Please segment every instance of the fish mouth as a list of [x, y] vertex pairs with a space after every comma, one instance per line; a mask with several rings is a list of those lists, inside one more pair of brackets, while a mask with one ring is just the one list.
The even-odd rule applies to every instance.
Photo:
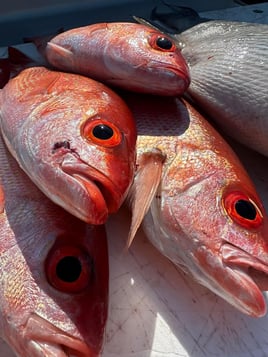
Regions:
[[83, 213], [84, 217], [82, 219], [88, 223], [95, 224], [102, 224], [106, 222], [109, 214], [117, 211], [121, 204], [122, 196], [113, 182], [105, 175], [96, 169], [81, 161], [77, 162], [69, 162], [66, 160], [61, 165], [62, 170], [73, 178], [83, 189], [86, 195], [87, 201], [86, 207], [82, 204], [80, 208], [83, 209]]
[[[180, 65], [176, 66], [172, 66], [172, 65], [159, 62], [155, 62], [150, 65], [158, 70], [160, 69], [164, 69], [165, 73], [169, 73], [169, 75], [177, 79], [174, 81], [175, 85], [174, 84], [175, 95], [179, 95], [184, 93], [186, 91], [190, 84], [190, 76], [189, 72], [187, 68], [180, 68]], [[169, 91], [171, 90], [170, 88]]]
[[265, 274], [267, 279], [267, 291], [268, 289], [268, 261], [267, 263], [263, 263], [262, 261], [243, 250], [229, 243], [227, 243], [222, 246], [221, 251], [223, 259], [225, 263], [237, 265], [237, 266], [246, 268], [247, 269], [254, 269], [256, 276], [256, 272], [260, 272], [262, 275]]
[[19, 351], [19, 355], [24, 356], [39, 357], [43, 356], [50, 357], [97, 357], [98, 353], [92, 349], [83, 341], [66, 333], [35, 313], [33, 313], [28, 319], [24, 331], [23, 338], [27, 344], [27, 355], [21, 351]]
[[252, 293], [252, 296], [256, 295], [256, 302], [258, 298], [261, 306], [263, 306], [263, 310], [260, 309], [256, 316], [263, 316], [266, 312], [266, 303], [261, 291], [265, 291], [268, 290], [268, 263], [263, 262], [259, 259], [251, 255], [245, 251], [229, 243], [225, 243], [221, 249], [222, 258], [223, 262], [233, 269], [238, 276], [242, 284], [246, 289], [250, 289]]

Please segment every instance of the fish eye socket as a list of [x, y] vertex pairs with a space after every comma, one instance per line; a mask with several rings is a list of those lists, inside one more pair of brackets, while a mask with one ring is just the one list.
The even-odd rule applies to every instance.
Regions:
[[82, 125], [81, 130], [81, 134], [87, 141], [92, 142], [99, 145], [107, 147], [114, 147], [120, 144], [122, 140], [122, 135], [118, 127], [112, 123], [106, 120], [98, 119], [89, 119]]
[[245, 194], [239, 191], [233, 191], [235, 192], [230, 192], [224, 197], [223, 201], [223, 205], [225, 210], [231, 219], [241, 226], [248, 228], [257, 228], [262, 225], [263, 220], [263, 216], [260, 210], [255, 202], [249, 197]]
[[45, 264], [46, 275], [49, 283], [57, 290], [67, 293], [80, 293], [88, 287], [91, 281], [93, 272], [93, 264], [92, 260], [86, 252], [77, 247], [69, 246], [64, 246], [52, 247], [52, 248], [47, 257]]
[[173, 41], [167, 37], [163, 35], [162, 36], [158, 34], [154, 34], [150, 39], [149, 42], [152, 48], [154, 48], [154, 49], [166, 52], [171, 52], [175, 51], [176, 47]]

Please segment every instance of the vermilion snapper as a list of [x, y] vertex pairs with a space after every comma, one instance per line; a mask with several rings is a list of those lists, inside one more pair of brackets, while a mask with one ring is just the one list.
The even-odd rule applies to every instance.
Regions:
[[[173, 6], [174, 14], [170, 36], [181, 49], [181, 52], [188, 64], [190, 69], [191, 83], [188, 89], [188, 93], [191, 97], [217, 124], [222, 130], [239, 142], [259, 152], [264, 155], [268, 156], [268, 122], [267, 118], [268, 104], [268, 83], [266, 79], [268, 71], [268, 25], [251, 23], [219, 20], [212, 20], [208, 22], [203, 22], [192, 27], [181, 33], [174, 34], [176, 10]], [[169, 19], [162, 13], [160, 21], [165, 27], [168, 33]], [[154, 24], [157, 19], [158, 14], [154, 13]], [[179, 12], [178, 17], [179, 23], [181, 16]], [[143, 23], [142, 19], [136, 19]]]
[[46, 198], [27, 177], [7, 151], [0, 137], [0, 175], [1, 179], [0, 194], [0, 267], [0, 317], [1, 335], [19, 357], [55, 356], [60, 357], [74, 356], [81, 357], [97, 357], [102, 347], [103, 337], [107, 317], [108, 301], [108, 260], [106, 236], [104, 226], [90, 226], [69, 214]]
[[101, 224], [105, 222], [109, 214], [117, 211], [124, 200], [129, 187], [132, 182], [135, 168], [135, 159], [136, 127], [131, 113], [123, 101], [112, 90], [93, 80], [77, 75], [53, 71], [40, 67], [26, 69], [10, 80], [2, 90], [0, 96], [1, 129], [7, 146], [20, 165], [38, 187], [53, 201], [84, 221], [94, 224]]
[[199, 282], [213, 291], [241, 311], [251, 316], [260, 317], [266, 313], [266, 303], [260, 289], [268, 289], [268, 220], [262, 204], [252, 183], [237, 157], [229, 146], [204, 118], [185, 101], [173, 98], [156, 98], [148, 96], [124, 95], [125, 100], [133, 112], [136, 119], [138, 133], [137, 150], [137, 171], [134, 183], [130, 192], [130, 197], [133, 216], [128, 245], [130, 244], [141, 222], [151, 242], [176, 265], [192, 275]]
[[158, 31], [136, 23], [99, 23], [78, 28], [61, 33], [48, 42], [46, 50], [47, 59], [56, 69], [82, 74], [102, 81], [110, 85], [118, 86], [125, 89], [162, 95], [180, 95], [185, 92], [190, 82], [188, 67], [179, 49], [169, 37], [162, 34]]

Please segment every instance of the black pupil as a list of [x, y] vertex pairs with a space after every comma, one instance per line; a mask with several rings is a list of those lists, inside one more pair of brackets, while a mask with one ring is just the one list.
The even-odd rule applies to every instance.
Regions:
[[110, 139], [113, 135], [113, 129], [110, 127], [104, 124], [100, 124], [95, 127], [94, 126], [93, 132], [92, 130], [94, 136], [99, 139], [104, 140]]
[[173, 45], [172, 41], [165, 37], [159, 37], [156, 42], [157, 46], [162, 49], [169, 50], [171, 49]]
[[256, 218], [257, 212], [255, 207], [250, 201], [244, 200], [239, 200], [235, 203], [235, 207], [236, 211], [240, 216], [249, 220], [253, 220]]
[[68, 283], [74, 282], [78, 279], [81, 273], [82, 269], [81, 264], [78, 258], [74, 256], [66, 256], [59, 261], [56, 268], [56, 273], [59, 279], [60, 279], [65, 282], [70, 282]]

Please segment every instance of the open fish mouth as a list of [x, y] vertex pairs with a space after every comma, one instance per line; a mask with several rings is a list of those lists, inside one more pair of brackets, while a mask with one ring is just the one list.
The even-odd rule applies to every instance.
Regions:
[[[29, 318], [25, 327], [23, 338], [26, 340], [28, 345], [27, 350], [27, 356], [36, 357], [97, 357], [97, 352], [92, 350], [84, 341], [69, 335], [38, 315], [34, 313]], [[19, 351], [21, 356], [26, 356], [24, 352]]]
[[95, 218], [89, 223], [98, 224], [103, 224], [107, 220], [108, 214], [115, 212], [119, 209], [123, 198], [119, 191], [119, 188], [105, 175], [93, 167], [86, 164], [82, 162], [63, 162], [61, 166], [62, 170], [73, 178], [83, 188], [85, 195], [89, 200], [90, 202], [87, 209], [89, 211], [84, 214]]
[[241, 249], [231, 244], [227, 243], [222, 246], [221, 252], [224, 263], [227, 263], [238, 267], [242, 270], [248, 274], [248, 275], [255, 283], [262, 292], [268, 290], [268, 261], [265, 263]]

